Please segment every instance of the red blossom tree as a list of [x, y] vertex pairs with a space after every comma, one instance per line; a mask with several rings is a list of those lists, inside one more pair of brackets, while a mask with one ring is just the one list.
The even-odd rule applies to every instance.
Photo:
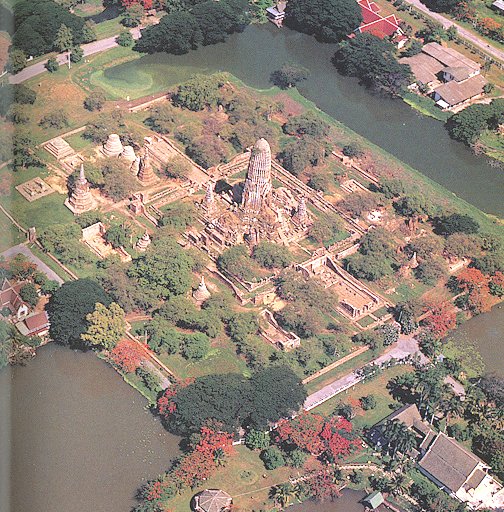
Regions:
[[168, 420], [169, 416], [174, 413], [176, 409], [176, 405], [173, 401], [174, 396], [175, 397], [179, 390], [194, 382], [194, 378], [188, 378], [172, 385], [166, 389], [162, 396], [158, 398], [157, 405], [159, 414], [166, 420]]
[[491, 306], [490, 297], [489, 278], [476, 268], [466, 268], [456, 277], [460, 288], [464, 291], [468, 293], [468, 299], [467, 304], [470, 310], [476, 313], [481, 313], [489, 310]]
[[317, 456], [321, 454], [324, 449], [324, 445], [320, 437], [324, 424], [324, 419], [321, 415], [306, 413], [306, 412], [291, 420], [283, 419], [279, 421], [276, 431], [277, 438], [277, 442], [284, 442], [295, 445], [299, 448]]
[[115, 365], [125, 372], [130, 373], [134, 372], [145, 358], [145, 355], [142, 350], [135, 341], [126, 339], [119, 342], [110, 353], [110, 358], [114, 365]]
[[331, 462], [335, 462], [351, 453], [354, 449], [358, 449], [361, 445], [360, 441], [356, 436], [352, 434], [352, 424], [344, 418], [339, 416], [334, 416], [327, 421], [320, 436], [324, 440], [325, 448], [325, 457]]
[[450, 303], [445, 301], [427, 306], [431, 314], [424, 319], [423, 323], [432, 333], [437, 338], [442, 338], [446, 335], [448, 331], [456, 327], [456, 311]]

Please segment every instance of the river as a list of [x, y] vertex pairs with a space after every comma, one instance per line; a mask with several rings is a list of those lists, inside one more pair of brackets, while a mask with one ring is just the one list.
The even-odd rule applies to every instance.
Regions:
[[[0, 372], [0, 510], [7, 512], [128, 512], [135, 503], [134, 494], [144, 478], [154, 478], [167, 469], [171, 459], [177, 455], [179, 438], [169, 434], [146, 408], [146, 401], [111, 368], [92, 353], [80, 353], [51, 344], [38, 350], [37, 357], [25, 367], [17, 367]], [[9, 472], [11, 497], [10, 509], [6, 502], [9, 492]], [[11, 465], [10, 472], [8, 468], [9, 453]]]
[[330, 63], [336, 45], [318, 43], [314, 38], [285, 28], [279, 30], [271, 24], [248, 26], [243, 33], [231, 35], [225, 43], [200, 48], [185, 55], [177, 56], [159, 53], [106, 69], [97, 84], [132, 97], [136, 97], [166, 88], [185, 79], [195, 73], [208, 73], [216, 71], [228, 71], [252, 87], [270, 88], [269, 75], [286, 62], [299, 64], [310, 71], [310, 76], [299, 88], [300, 92], [320, 108], [355, 131], [444, 186], [451, 191], [488, 213], [504, 217], [504, 202], [501, 197], [504, 186], [504, 172], [491, 167], [483, 157], [476, 157], [463, 145], [450, 139], [441, 122], [417, 113], [403, 102], [373, 95], [351, 78], [341, 76]]

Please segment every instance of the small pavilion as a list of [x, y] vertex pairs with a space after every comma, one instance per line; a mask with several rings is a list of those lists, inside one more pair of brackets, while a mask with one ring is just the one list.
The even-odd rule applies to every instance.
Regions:
[[223, 490], [215, 489], [207, 489], [193, 496], [192, 505], [193, 512], [225, 512], [230, 510], [232, 499], [230, 495]]

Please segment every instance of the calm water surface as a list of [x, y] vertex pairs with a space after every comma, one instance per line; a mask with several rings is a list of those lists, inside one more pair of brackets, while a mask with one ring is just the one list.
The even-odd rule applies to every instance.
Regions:
[[[335, 45], [317, 43], [313, 38], [284, 28], [279, 30], [271, 24], [249, 26], [243, 33], [232, 35], [226, 43], [201, 48], [182, 56], [156, 54], [104, 70], [104, 77], [111, 85], [127, 92], [143, 83], [148, 87], [162, 89], [186, 79], [190, 75], [197, 72], [229, 71], [249, 85], [258, 88], [270, 88], [269, 75], [286, 62], [296, 63], [310, 70], [311, 76], [299, 88], [300, 92], [327, 113], [394, 155], [484, 211], [504, 217], [504, 172], [489, 166], [484, 158], [476, 157], [460, 143], [451, 140], [440, 122], [417, 113], [401, 101], [374, 96], [352, 79], [340, 76], [330, 62], [335, 50]], [[140, 93], [137, 88], [137, 95], [148, 94], [147, 89]]]
[[343, 495], [333, 502], [318, 503], [308, 502], [302, 504], [294, 505], [288, 508], [288, 512], [364, 512], [365, 508], [359, 502], [367, 495], [362, 492], [345, 489], [342, 494]]
[[[134, 494], [143, 477], [153, 478], [168, 468], [171, 460], [178, 454], [178, 438], [167, 433], [153, 415], [145, 409], [146, 401], [132, 388], [125, 384], [117, 373], [91, 353], [79, 353], [53, 345], [39, 349], [38, 356], [25, 367], [19, 367], [0, 373], [0, 469], [0, 503], [1, 512], [124, 512], [128, 512], [135, 503]], [[9, 509], [6, 504], [8, 476], [6, 470], [9, 443], [12, 468], [10, 473], [11, 504]]]

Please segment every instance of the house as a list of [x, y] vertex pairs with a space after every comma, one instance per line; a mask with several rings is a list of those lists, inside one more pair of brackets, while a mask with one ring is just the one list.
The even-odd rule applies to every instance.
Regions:
[[222, 512], [229, 511], [232, 503], [232, 499], [230, 495], [224, 491], [219, 489], [207, 489], [194, 496], [190, 507], [196, 512]]
[[490, 467], [475, 455], [448, 436], [440, 431], [436, 436], [418, 463], [419, 468], [422, 473], [453, 497], [468, 504], [472, 509], [489, 508], [501, 510], [504, 505], [504, 493], [501, 485], [496, 482], [488, 473]]
[[363, 20], [361, 24], [355, 31], [355, 33], [370, 33], [382, 39], [387, 38], [391, 39], [399, 48], [403, 47], [408, 38], [402, 32], [399, 25], [400, 20], [393, 14], [384, 17], [379, 14], [380, 8], [377, 4], [369, 0], [357, 0], [361, 9]]
[[18, 329], [20, 333], [26, 336], [43, 336], [47, 334], [49, 330], [50, 324], [48, 316], [45, 310], [41, 312], [35, 313], [28, 316], [21, 321], [16, 324], [16, 328]]
[[443, 109], [450, 109], [476, 98], [481, 97], [484, 93], [485, 86], [488, 82], [483, 76], [478, 75], [470, 78], [459, 83], [457, 81], [453, 80], [443, 84], [438, 87], [433, 91], [432, 96], [437, 105]]
[[497, 0], [492, 3], [492, 7], [493, 9], [501, 14], [504, 14], [504, 0]]
[[266, 9], [266, 15], [269, 21], [273, 22], [277, 27], [281, 27], [285, 18], [285, 10], [287, 3], [285, 0], [280, 0], [277, 4], [273, 6]]
[[[429, 426], [423, 421], [416, 404], [406, 404], [392, 413], [377, 424], [372, 427], [368, 434], [369, 441], [374, 445], [380, 447], [386, 444], [387, 440], [384, 427], [389, 422], [394, 421], [398, 421], [405, 424], [408, 428], [413, 430], [417, 435], [423, 439], [429, 436], [429, 433], [432, 432]], [[417, 451], [414, 455], [421, 453]]]
[[0, 289], [0, 309], [6, 308], [10, 310], [11, 314], [15, 315], [18, 320], [20, 320], [28, 314], [29, 310], [28, 306], [22, 299], [19, 293], [24, 283], [20, 283], [13, 285], [5, 278]]
[[377, 491], [374, 491], [374, 492], [365, 497], [362, 501], [364, 505], [372, 510], [376, 509], [385, 502], [385, 500], [381, 492]]

